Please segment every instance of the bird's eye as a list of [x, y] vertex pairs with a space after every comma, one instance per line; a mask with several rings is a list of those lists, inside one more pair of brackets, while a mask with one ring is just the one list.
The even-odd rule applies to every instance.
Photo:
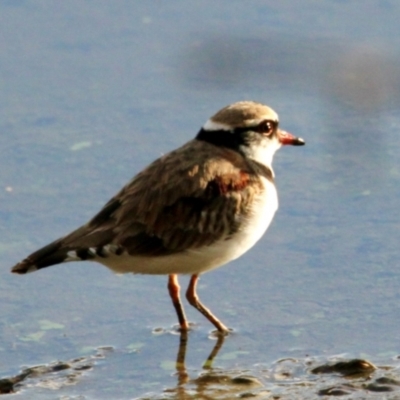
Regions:
[[270, 136], [274, 132], [276, 125], [273, 121], [269, 120], [264, 120], [257, 126], [255, 130], [257, 132], [266, 136]]

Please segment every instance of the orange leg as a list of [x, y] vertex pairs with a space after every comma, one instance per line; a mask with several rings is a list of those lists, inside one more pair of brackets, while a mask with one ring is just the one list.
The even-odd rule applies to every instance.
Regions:
[[185, 314], [180, 298], [180, 286], [178, 280], [178, 275], [174, 274], [169, 275], [168, 286], [169, 293], [171, 298], [177, 314], [180, 327], [181, 331], [186, 331], [190, 328], [186, 318]]
[[189, 303], [199, 311], [216, 327], [219, 332], [223, 332], [225, 333], [229, 332], [229, 329], [211, 313], [211, 311], [204, 306], [200, 301], [197, 295], [196, 290], [197, 283], [199, 278], [198, 275], [192, 275], [186, 294], [186, 297]]

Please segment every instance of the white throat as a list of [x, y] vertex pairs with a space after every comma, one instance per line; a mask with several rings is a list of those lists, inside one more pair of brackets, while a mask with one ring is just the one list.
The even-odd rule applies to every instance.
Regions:
[[247, 147], [242, 149], [248, 158], [250, 158], [261, 164], [266, 166], [271, 169], [272, 173], [274, 177], [272, 166], [273, 157], [275, 153], [282, 145], [277, 141], [266, 141], [254, 146]]

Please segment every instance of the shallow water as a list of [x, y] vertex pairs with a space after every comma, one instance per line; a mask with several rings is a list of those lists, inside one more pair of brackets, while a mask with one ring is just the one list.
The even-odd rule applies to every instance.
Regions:
[[[398, 248], [400, 179], [399, 142], [400, 120], [398, 111], [400, 83], [399, 42], [400, 6], [394, 1], [364, 1], [362, 11], [357, 3], [334, 1], [284, 1], [222, 2], [165, 2], [156, 7], [147, 2], [70, 1], [56, 6], [44, 1], [4, 0], [0, 2], [0, 40], [3, 58], [0, 64], [0, 252], [2, 271], [0, 275], [2, 377], [15, 376], [25, 367], [94, 356], [100, 347], [113, 347], [74, 383], [51, 388], [33, 384], [20, 391], [20, 398], [161, 398], [164, 389], [177, 387], [175, 363], [180, 336], [172, 333], [176, 318], [167, 294], [165, 277], [115, 276], [99, 265], [78, 263], [60, 266], [22, 277], [9, 274], [9, 268], [27, 254], [85, 222], [131, 177], [153, 159], [192, 138], [207, 118], [220, 107], [243, 98], [266, 102], [279, 112], [282, 127], [306, 139], [306, 147], [279, 150], [274, 163], [281, 206], [268, 232], [255, 248], [236, 262], [202, 277], [199, 287], [200, 298], [236, 333], [227, 338], [212, 365], [231, 378], [244, 373], [261, 380], [259, 364], [268, 368], [288, 357], [302, 362], [310, 356], [320, 360], [362, 358], [383, 365], [393, 362], [399, 353], [399, 252]], [[190, 320], [196, 324], [188, 339], [186, 366], [191, 379], [196, 379], [216, 340], [208, 337], [212, 327], [195, 311], [187, 309]]]

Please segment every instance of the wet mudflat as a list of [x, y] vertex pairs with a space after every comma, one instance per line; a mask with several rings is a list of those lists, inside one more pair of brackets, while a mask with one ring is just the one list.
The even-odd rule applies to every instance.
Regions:
[[[0, 299], [1, 309], [0, 342], [1, 389], [5, 398], [17, 395], [22, 399], [233, 398], [367, 398], [398, 397], [398, 361], [400, 337], [399, 202], [400, 195], [399, 28], [400, 6], [394, 1], [364, 1], [362, 11], [357, 4], [331, 1], [276, 2], [254, 1], [250, 7], [247, 2], [167, 2], [156, 7], [146, 2], [69, 1], [56, 6], [43, 1], [0, 1], [0, 22], [2, 58], [0, 65]], [[217, 342], [210, 334], [211, 327], [196, 311], [186, 310], [193, 325], [184, 353], [174, 326], [177, 319], [167, 294], [165, 277], [115, 276], [99, 265], [78, 263], [54, 267], [24, 277], [12, 276], [8, 269], [27, 254], [85, 222], [129, 179], [152, 160], [192, 138], [208, 117], [223, 105], [246, 98], [270, 104], [279, 113], [282, 127], [307, 140], [304, 149], [282, 149], [273, 160], [281, 206], [265, 237], [244, 257], [201, 278], [198, 295], [235, 332], [224, 340], [212, 362], [207, 361]]]
[[[180, 338], [175, 364], [171, 361], [169, 367], [175, 369], [170, 383], [157, 391], [153, 375], [145, 377], [147, 381], [153, 380], [154, 388], [139, 399], [222, 399], [243, 398], [266, 399], [318, 399], [331, 397], [373, 399], [381, 398], [396, 399], [400, 393], [399, 356], [389, 360], [383, 365], [375, 365], [365, 359], [350, 359], [343, 356], [333, 356], [328, 359], [321, 357], [289, 358], [277, 360], [270, 365], [259, 363], [247, 369], [214, 367], [213, 363], [223, 345], [224, 339], [220, 337], [201, 368], [187, 368], [185, 359], [187, 348], [187, 334], [182, 334]], [[48, 365], [39, 365], [23, 369], [19, 374], [0, 380], [0, 394], [14, 394], [35, 393], [43, 398], [50, 398], [54, 392], [76, 392], [71, 387], [80, 385], [89, 378], [88, 374], [94, 376], [116, 349], [109, 347], [96, 349], [91, 355], [63, 362], [59, 361]], [[95, 392], [103, 392], [102, 398], [120, 398], [121, 394], [127, 394], [131, 391], [115, 376], [108, 376], [108, 386], [104, 388], [91, 388]], [[77, 398], [71, 396], [61, 398]]]

